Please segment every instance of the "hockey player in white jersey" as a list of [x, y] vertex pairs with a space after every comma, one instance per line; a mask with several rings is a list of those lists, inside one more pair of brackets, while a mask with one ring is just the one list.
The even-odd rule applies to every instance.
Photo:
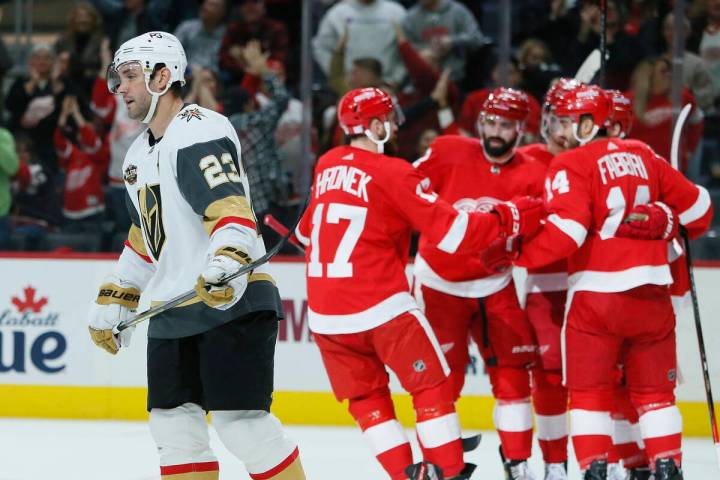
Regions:
[[218, 480], [220, 467], [209, 445], [205, 412], [213, 411], [213, 424], [224, 446], [244, 463], [253, 479], [304, 480], [296, 443], [286, 436], [279, 421], [269, 412], [272, 399], [274, 350], [282, 308], [275, 282], [262, 266], [225, 284], [222, 280], [266, 252], [251, 205], [247, 178], [240, 159], [240, 145], [236, 132], [224, 116], [196, 105], [184, 105], [180, 95], [187, 63], [183, 47], [175, 37], [165, 32], [150, 32], [129, 40], [118, 49], [108, 70], [109, 91], [122, 96], [131, 118], [140, 120], [149, 127], [137, 138], [126, 155], [123, 167], [128, 207], [133, 220], [126, 244], [112, 275], [102, 286], [88, 318], [92, 341], [112, 354], [128, 344], [132, 328], [113, 336], [113, 328], [128, 318], [152, 277], [151, 301], [164, 302], [195, 286], [198, 297], [151, 319], [148, 330], [148, 406], [151, 432], [159, 451], [162, 479]]

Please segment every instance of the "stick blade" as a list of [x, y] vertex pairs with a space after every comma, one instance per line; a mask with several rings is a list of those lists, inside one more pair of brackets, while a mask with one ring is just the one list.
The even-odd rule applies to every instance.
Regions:
[[595, 77], [601, 66], [601, 53], [599, 49], [594, 49], [588, 56], [578, 70], [575, 76], [575, 79], [581, 82], [590, 84], [594, 77]]

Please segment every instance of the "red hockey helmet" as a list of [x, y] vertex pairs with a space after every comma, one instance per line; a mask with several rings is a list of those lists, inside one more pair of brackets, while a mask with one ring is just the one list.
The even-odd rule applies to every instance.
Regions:
[[388, 122], [390, 117], [394, 110], [394, 105], [391, 97], [383, 91], [377, 88], [363, 88], [351, 90], [343, 96], [338, 105], [337, 115], [340, 126], [347, 135], [352, 135], [363, 134], [370, 126], [373, 119], [377, 119], [383, 122]]
[[[611, 109], [610, 101], [604, 90], [599, 87], [592, 85], [581, 85], [568, 90], [554, 105], [553, 111], [555, 115], [559, 117], [570, 117], [574, 124], [573, 129], [575, 138], [582, 144], [586, 143], [594, 138], [600, 128], [604, 126], [609, 117]], [[586, 137], [580, 138], [578, 133], [578, 129], [581, 117], [588, 114], [592, 119], [594, 126], [592, 133]]]
[[624, 138], [628, 134], [632, 127], [634, 116], [633, 108], [631, 99], [618, 90], [607, 90], [606, 92], [611, 104], [611, 110], [607, 124], [608, 127], [619, 123], [621, 128], [620, 137]]
[[573, 89], [583, 85], [583, 83], [572, 78], [562, 77], [553, 83], [546, 93], [544, 100], [543, 107], [544, 110], [550, 110], [564, 95], [564, 94]]
[[530, 112], [530, 103], [527, 94], [519, 90], [504, 87], [500, 87], [493, 90], [485, 101], [481, 111], [481, 116], [497, 116], [521, 122], [525, 122]]

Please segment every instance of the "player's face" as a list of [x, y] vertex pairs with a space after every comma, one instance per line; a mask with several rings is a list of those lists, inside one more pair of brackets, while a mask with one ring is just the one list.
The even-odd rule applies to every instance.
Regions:
[[607, 132], [609, 137], [620, 137], [622, 132], [622, 127], [620, 123], [614, 122], [611, 126], [607, 128]]
[[549, 141], [555, 144], [563, 150], [573, 148], [579, 145], [579, 143], [575, 138], [573, 132], [573, 123], [571, 117], [559, 117], [555, 115], [551, 115], [549, 119], [548, 126]]
[[138, 62], [128, 62], [119, 66], [115, 69], [110, 69], [108, 73], [108, 85], [111, 92], [118, 94], [122, 96], [127, 108], [129, 117], [136, 120], [142, 120], [149, 110], [151, 97], [146, 87], [144, 74], [140, 65]]
[[492, 157], [502, 157], [508, 154], [511, 150], [515, 148], [520, 130], [519, 122], [501, 117], [495, 116], [485, 116], [481, 122], [481, 134], [484, 147], [488, 155]]

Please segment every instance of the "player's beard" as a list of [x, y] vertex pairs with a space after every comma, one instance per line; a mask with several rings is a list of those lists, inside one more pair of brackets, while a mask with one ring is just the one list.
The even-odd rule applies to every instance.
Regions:
[[[509, 141], [506, 141], [500, 137], [488, 137], [483, 139], [483, 144], [485, 152], [490, 156], [496, 158], [501, 158], [506, 156], [515, 146], [517, 142], [517, 134], [514, 138]], [[493, 146], [491, 142], [493, 140], [497, 140], [501, 142], [500, 145]]]
[[128, 115], [131, 119], [139, 121], [143, 120], [147, 114], [149, 110], [151, 101], [149, 94], [147, 98], [133, 98], [134, 102], [134, 107], [132, 112], [128, 108]]

